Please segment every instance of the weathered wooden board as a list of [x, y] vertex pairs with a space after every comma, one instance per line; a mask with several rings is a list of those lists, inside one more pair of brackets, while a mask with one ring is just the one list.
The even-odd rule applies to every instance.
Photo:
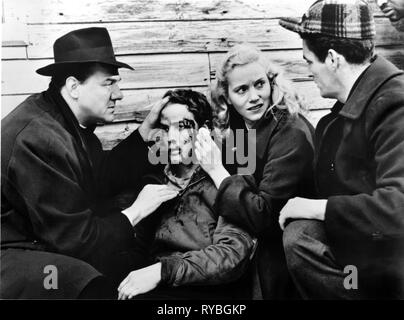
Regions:
[[[141, 122], [148, 113], [153, 104], [159, 100], [169, 89], [175, 89], [175, 87], [170, 88], [160, 89], [122, 90], [124, 97], [121, 101], [118, 101], [115, 110], [115, 122], [130, 121], [134, 121]], [[12, 110], [29, 95], [24, 94], [19, 95], [2, 95], [1, 100], [1, 108], [2, 118], [8, 114]], [[210, 101], [209, 86], [200, 86], [198, 87], [192, 87], [192, 90], [198, 91], [204, 93]]]
[[27, 95], [13, 95], [9, 96], [7, 95], [2, 95], [1, 98], [1, 118], [3, 118], [13, 110], [17, 106], [29, 96]]
[[110, 150], [115, 146], [121, 141], [130, 135], [134, 130], [140, 126], [140, 123], [119, 123], [117, 124], [111, 124], [100, 126], [96, 128], [95, 133], [97, 135], [101, 142], [104, 150]]
[[[274, 18], [284, 16], [301, 16], [315, 0], [186, 0], [60, 0], [3, 0], [6, 14], [23, 15], [28, 23], [51, 23], [94, 22], [132, 21], [155, 20], [184, 20], [239, 19], [253, 19]], [[381, 14], [380, 10], [373, 4], [376, 14]]]
[[[118, 102], [115, 111], [115, 122], [130, 121], [136, 121], [141, 122], [148, 113], [152, 105], [160, 99], [168, 89], [148, 89], [146, 90], [127, 90], [123, 91], [124, 95], [124, 99]], [[335, 100], [331, 99], [325, 99], [320, 96], [318, 88], [313, 81], [303, 81], [301, 82], [294, 82], [293, 85], [298, 92], [305, 97], [305, 101], [310, 109], [328, 109], [334, 104]], [[191, 89], [204, 93], [210, 101], [210, 92], [209, 87], [195, 87]]]
[[[135, 72], [124, 68], [119, 70], [123, 80], [119, 83], [121, 88], [126, 89], [155, 88], [166, 87], [197, 86], [209, 85], [209, 63], [207, 54], [167, 54], [165, 55], [141, 55], [123, 56], [118, 59], [121, 61], [127, 63], [135, 68]], [[40, 76], [34, 71], [37, 69], [53, 62], [53, 58], [43, 60], [11, 60], [2, 62], [2, 90], [3, 94], [17, 94], [32, 93], [44, 90], [47, 86], [49, 82], [49, 77]]]
[[[130, 135], [140, 124], [138, 123], [115, 123], [113, 124], [107, 124], [96, 128], [95, 133], [100, 140], [105, 150], [110, 150], [121, 141]], [[306, 117], [313, 125], [315, 127], [320, 119], [320, 118], [330, 112], [328, 108], [327, 110], [314, 110], [307, 114], [306, 113]]]
[[[141, 123], [151, 108], [151, 105], [159, 100], [169, 88], [165, 88], [163, 89], [151, 89], [129, 90], [123, 90], [124, 97], [123, 100], [117, 102], [117, 105], [115, 111], [115, 122], [130, 121], [137, 121]], [[293, 82], [293, 85], [298, 92], [305, 97], [307, 104], [310, 109], [326, 109], [331, 107], [335, 100], [328, 99], [324, 99], [319, 95], [319, 91], [313, 81], [302, 81], [300, 82]], [[2, 95], [2, 116], [3, 117], [27, 97], [27, 95]], [[210, 91], [208, 86], [198, 86], [191, 89], [204, 93], [210, 101]]]
[[[127, 90], [123, 91], [124, 95], [124, 99], [118, 102], [115, 111], [115, 122], [130, 121], [134, 121], [141, 122], [148, 113], [152, 105], [160, 99], [168, 89], [147, 89], [145, 90]], [[334, 104], [335, 100], [331, 99], [325, 99], [320, 96], [318, 88], [313, 81], [303, 81], [301, 82], [293, 82], [293, 85], [297, 91], [304, 97], [308, 107], [311, 109], [328, 109]], [[191, 89], [204, 93], [210, 101], [210, 92], [209, 87], [195, 87]]]
[[[215, 53], [209, 55], [209, 61], [207, 54], [189, 54], [141, 55], [123, 56], [119, 59], [134, 67], [135, 71], [119, 69], [123, 79], [120, 84], [120, 88], [127, 89], [160, 88], [190, 86], [200, 86], [209, 85], [209, 66], [211, 67], [210, 78], [214, 80], [217, 65], [225, 54]], [[2, 61], [2, 94], [27, 94], [44, 90], [48, 86], [49, 78], [38, 75], [35, 70], [47, 64], [52, 62], [51, 58], [44, 60], [18, 60]], [[301, 50], [288, 50], [284, 51], [273, 51], [265, 52], [265, 55], [283, 68], [287, 78], [295, 80], [307, 80], [311, 78], [307, 65], [303, 59]], [[400, 68], [404, 69], [404, 45], [389, 47], [378, 47], [377, 52], [396, 64]]]
[[[245, 41], [255, 44], [262, 49], [296, 49], [301, 48], [301, 41], [298, 35], [283, 28], [279, 25], [277, 19], [270, 19], [266, 20], [239, 20], [217, 21], [174, 21], [103, 23], [97, 24], [108, 28], [117, 54], [167, 53], [184, 52], [222, 52], [226, 51], [235, 44]], [[52, 45], [57, 38], [72, 30], [92, 26], [94, 24], [57, 24], [53, 25], [28, 25], [29, 35], [28, 58], [49, 58], [53, 57]], [[400, 45], [404, 43], [404, 33], [400, 33], [391, 25], [389, 20], [384, 18], [376, 18], [376, 24], [377, 34], [376, 45]]]
[[[297, 50], [267, 51], [263, 54], [269, 59], [279, 66], [281, 66], [284, 71], [285, 76], [289, 79], [298, 80], [308, 80], [312, 78], [306, 63], [303, 59], [302, 54], [302, 50]], [[404, 44], [399, 46], [377, 47], [376, 49], [376, 53], [381, 55], [397, 65], [399, 68], [404, 69]], [[215, 79], [216, 70], [224, 57], [225, 53], [213, 53], [209, 55], [211, 70], [211, 79]]]
[[8, 46], [4, 47], [4, 45], [1, 49], [1, 58], [2, 60], [13, 59], [25, 59], [27, 58], [27, 54], [26, 47], [20, 46]]

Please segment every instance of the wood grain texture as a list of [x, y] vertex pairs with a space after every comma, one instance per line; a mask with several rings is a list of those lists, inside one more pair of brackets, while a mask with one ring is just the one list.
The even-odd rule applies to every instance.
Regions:
[[[215, 79], [216, 68], [219, 62], [223, 59], [224, 53], [209, 54], [209, 60], [207, 54], [175, 54], [141, 55], [121, 56], [120, 60], [134, 67], [135, 71], [120, 69], [121, 78], [120, 87], [126, 89], [163, 88], [189, 86], [205, 86], [210, 84], [210, 80]], [[46, 89], [50, 78], [38, 75], [35, 70], [54, 61], [50, 59], [43, 60], [11, 60], [2, 62], [2, 93], [7, 95], [14, 94], [30, 94]], [[300, 50], [270, 51], [263, 53], [267, 57], [282, 67], [287, 78], [294, 80], [310, 80], [311, 76], [306, 64], [302, 57], [302, 51]], [[404, 69], [404, 45], [388, 47], [377, 47], [377, 53], [385, 57], [394, 63], [400, 68]]]
[[[133, 131], [137, 129], [140, 125], [139, 123], [114, 123], [112, 124], [108, 124], [96, 127], [95, 133], [100, 140], [105, 150], [110, 150], [120, 142], [129, 136]], [[327, 110], [314, 110], [307, 114], [306, 113], [306, 117], [313, 125], [315, 127], [320, 119], [331, 111]]]
[[[246, 41], [254, 44], [264, 50], [301, 49], [301, 40], [298, 35], [283, 28], [279, 25], [277, 19], [269, 19], [267, 20], [239, 20], [217, 21], [190, 21], [146, 22], [101, 23], [96, 26], [107, 27], [110, 33], [116, 54], [174, 53], [195, 52], [225, 52], [235, 44]], [[53, 57], [52, 45], [57, 38], [72, 30], [92, 26], [92, 24], [60, 24], [55, 25], [29, 25], [30, 44], [27, 49], [29, 58], [49, 58]], [[404, 33], [400, 33], [391, 25], [389, 20], [384, 18], [376, 18], [376, 24], [377, 34], [376, 45], [400, 45], [404, 43]]]
[[100, 126], [96, 128], [95, 133], [100, 140], [102, 144], [104, 150], [110, 150], [120, 142], [126, 138], [136, 129], [140, 126], [140, 123], [122, 123], [117, 124], [111, 124]]
[[[115, 122], [123, 122], [132, 121], [139, 122], [143, 121], [145, 117], [154, 103], [161, 99], [165, 92], [176, 87], [164, 88], [123, 90], [124, 98], [120, 101], [117, 102], [115, 113]], [[320, 96], [318, 88], [313, 81], [300, 81], [291, 83], [297, 91], [304, 97], [307, 104], [310, 109], [325, 109], [330, 108], [335, 101], [331, 99], [325, 99]], [[3, 117], [27, 97], [24, 93], [20, 95], [2, 95], [2, 116]], [[210, 102], [210, 87], [206, 86], [200, 86], [198, 87], [192, 87], [192, 89], [203, 93], [207, 96]]]
[[[311, 73], [309, 71], [307, 64], [304, 60], [302, 50], [298, 49], [299, 50], [287, 50], [265, 51], [263, 55], [282, 68], [286, 78], [293, 80], [308, 80], [312, 79]], [[404, 44], [398, 46], [376, 47], [376, 53], [383, 56], [398, 66], [399, 68], [404, 69]], [[209, 55], [211, 70], [211, 80], [215, 79], [216, 71], [226, 53], [213, 53]]]
[[[23, 15], [28, 23], [41, 24], [45, 23], [96, 22], [137, 21], [152, 20], [201, 20], [224, 19], [254, 19], [275, 18], [285, 16], [301, 16], [315, 0], [186, 0], [60, 0], [3, 0], [5, 7], [5, 11], [15, 15]], [[381, 15], [380, 9], [371, 0], [376, 15]]]
[[[143, 121], [145, 117], [148, 113], [152, 105], [160, 99], [168, 89], [149, 89], [145, 90], [128, 90], [124, 91], [124, 99], [118, 102], [115, 112], [115, 122], [130, 121], [135, 121], [139, 122]], [[320, 96], [318, 88], [312, 81], [293, 82], [294, 88], [304, 97], [308, 107], [311, 109], [326, 109], [331, 108], [335, 101], [332, 99], [325, 99]], [[191, 89], [204, 93], [210, 102], [210, 87], [195, 87]]]
[[[207, 54], [167, 54], [163, 55], [139, 55], [123, 56], [118, 59], [134, 67], [136, 71], [120, 68], [120, 73], [123, 79], [120, 83], [120, 87], [124, 89], [159, 88], [189, 86], [200, 86], [209, 85], [210, 81], [209, 76], [209, 63]], [[18, 94], [33, 93], [41, 91], [47, 88], [50, 78], [38, 75], [35, 70], [53, 62], [52, 58], [44, 60], [11, 60], [2, 62], [2, 88], [3, 94]]]
[[[169, 90], [177, 89], [173, 86], [172, 88], [156, 89], [125, 90], [122, 91], [124, 97], [121, 101], [117, 101], [115, 112], [115, 122], [120, 122], [131, 121], [142, 122], [150, 110], [153, 104], [163, 97], [163, 95]], [[2, 95], [1, 99], [2, 107], [2, 118], [5, 116], [27, 97], [30, 95], [22, 94], [20, 95]], [[205, 86], [198, 87], [192, 87], [193, 90], [203, 93], [210, 99], [210, 94], [209, 87]], [[188, 87], [180, 87], [184, 89]]]
[[13, 110], [22, 102], [29, 96], [27, 95], [12, 95], [10, 96], [6, 95], [2, 95], [1, 98], [1, 118], [3, 118]]
[[26, 59], [27, 57], [26, 47], [24, 46], [3, 46], [1, 49], [1, 58], [2, 60], [13, 59]]

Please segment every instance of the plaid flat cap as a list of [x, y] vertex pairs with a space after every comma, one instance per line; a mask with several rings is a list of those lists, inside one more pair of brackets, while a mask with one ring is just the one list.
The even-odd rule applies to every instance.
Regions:
[[305, 13], [301, 19], [297, 18], [281, 18], [279, 24], [283, 27], [294, 32], [301, 34], [315, 34], [339, 38], [353, 39], [362, 40], [375, 38], [375, 24], [371, 8], [365, 0], [318, 0], [310, 6], [307, 13]]

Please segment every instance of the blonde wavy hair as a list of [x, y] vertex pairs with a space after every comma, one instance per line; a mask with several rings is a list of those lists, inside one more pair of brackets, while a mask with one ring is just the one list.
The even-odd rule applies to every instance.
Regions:
[[[257, 62], [261, 64], [265, 69], [271, 86], [271, 104], [266, 112], [272, 111], [274, 107], [287, 110], [290, 116], [297, 117], [298, 113], [305, 113], [308, 109], [304, 100], [293, 88], [292, 83], [284, 77], [283, 70], [269, 59], [264, 56], [262, 51], [255, 47], [247, 43], [243, 43], [235, 46], [226, 54], [224, 58], [218, 66], [216, 73], [216, 82], [214, 83], [211, 91], [212, 95], [212, 100], [214, 107], [214, 126], [222, 130], [228, 128], [230, 119], [229, 112], [229, 108], [233, 106], [228, 103], [228, 84], [227, 77], [228, 73], [236, 67], [246, 65], [250, 63]], [[275, 101], [273, 100], [276, 92]]]

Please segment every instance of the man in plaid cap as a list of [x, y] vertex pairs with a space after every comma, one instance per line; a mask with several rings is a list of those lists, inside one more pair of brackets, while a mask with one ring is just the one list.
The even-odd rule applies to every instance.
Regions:
[[315, 2], [301, 20], [289, 18], [279, 20], [282, 26], [299, 34], [303, 41], [303, 56], [323, 97], [338, 99], [330, 113], [321, 119], [316, 129], [315, 176], [319, 199], [294, 198], [290, 200], [281, 211], [279, 223], [284, 230], [284, 247], [289, 269], [303, 298], [346, 299], [379, 298], [404, 298], [404, 76], [403, 72], [382, 57], [374, 55], [375, 24], [372, 13], [365, 1], [324, 0]]

